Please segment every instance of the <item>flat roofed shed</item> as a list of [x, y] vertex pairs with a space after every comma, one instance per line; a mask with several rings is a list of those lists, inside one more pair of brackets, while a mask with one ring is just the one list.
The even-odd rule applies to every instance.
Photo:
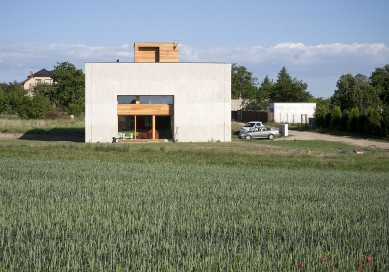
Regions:
[[134, 62], [179, 62], [179, 48], [177, 42], [134, 42]]

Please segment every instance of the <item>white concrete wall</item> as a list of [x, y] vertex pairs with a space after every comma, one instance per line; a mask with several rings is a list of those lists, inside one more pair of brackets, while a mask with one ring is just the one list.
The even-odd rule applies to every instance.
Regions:
[[307, 114], [307, 118], [306, 123], [309, 123], [308, 118], [314, 117], [316, 107], [316, 103], [269, 103], [269, 111], [274, 113], [274, 121], [280, 123], [301, 123], [301, 114]]
[[181, 142], [205, 142], [210, 140], [225, 142], [231, 141], [231, 65], [222, 63], [85, 63], [86, 86], [85, 109], [85, 142], [111, 142], [113, 137], [117, 137], [117, 95], [174, 95], [174, 123], [173, 136]]

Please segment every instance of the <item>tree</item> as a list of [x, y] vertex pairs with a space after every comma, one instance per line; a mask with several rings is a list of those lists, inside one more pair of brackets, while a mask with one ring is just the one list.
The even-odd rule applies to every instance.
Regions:
[[77, 68], [72, 64], [68, 62], [63, 62], [61, 63], [57, 63], [58, 65], [54, 67], [52, 77], [54, 84], [55, 91], [53, 93], [53, 102], [55, 102], [57, 107], [61, 107], [67, 111], [70, 104], [77, 104], [84, 109], [85, 103], [85, 76], [82, 70]]
[[357, 125], [358, 127], [358, 120], [360, 113], [358, 108], [352, 108], [348, 116], [347, 126], [347, 130], [351, 132], [358, 132]]
[[367, 113], [366, 116], [364, 127], [365, 131], [365, 134], [370, 135], [374, 135], [379, 136], [381, 131], [381, 125], [380, 114], [376, 108], [369, 108]]
[[270, 96], [270, 100], [274, 102], [308, 102], [312, 95], [308, 92], [306, 90], [308, 86], [307, 84], [294, 78], [294, 79], [290, 76], [285, 67], [284, 66], [278, 74], [277, 82], [274, 85], [271, 90]]
[[372, 74], [369, 79], [371, 83], [371, 85], [375, 88], [382, 103], [389, 106], [389, 63], [382, 68], [376, 68], [374, 72]]
[[258, 82], [257, 78], [252, 76], [252, 73], [247, 70], [244, 66], [239, 66], [234, 63], [231, 70], [231, 99], [238, 99], [240, 98], [245, 99], [254, 100], [256, 96]]
[[323, 105], [317, 105], [316, 108], [315, 113], [315, 117], [316, 121], [315, 122], [317, 127], [322, 127], [322, 128], [326, 127], [326, 115], [328, 111], [327, 112], [327, 107]]
[[256, 103], [258, 106], [260, 110], [267, 110], [269, 101], [270, 99], [270, 95], [272, 91], [274, 84], [273, 80], [270, 80], [268, 76], [266, 75], [264, 79], [260, 84], [258, 88], [258, 91], [256, 95]]
[[8, 114], [17, 114], [19, 113], [22, 106], [28, 93], [28, 91], [23, 88], [19, 83], [15, 81], [15, 82], [7, 84], [4, 91], [5, 95], [6, 103], [4, 111]]
[[0, 114], [4, 112], [6, 109], [7, 102], [5, 93], [0, 85]]
[[48, 83], [43, 83], [35, 86], [34, 90], [32, 92], [34, 96], [41, 95], [49, 99], [50, 102], [54, 105], [58, 105], [59, 103], [59, 101], [57, 99], [57, 90], [56, 85], [46, 84]]
[[352, 108], [367, 109], [370, 107], [378, 108], [380, 104], [380, 100], [377, 92], [375, 88], [371, 85], [367, 79], [367, 77], [359, 74], [354, 77], [350, 74], [347, 74], [340, 77], [337, 83], [337, 90], [335, 90], [333, 95], [331, 98], [331, 107], [338, 106], [343, 110], [351, 110]]
[[18, 115], [23, 119], [38, 119], [42, 118], [45, 113], [51, 108], [51, 103], [48, 98], [47, 98], [42, 95], [35, 95], [31, 97], [27, 96], [23, 96], [23, 104], [19, 107], [18, 111]]
[[332, 110], [331, 112], [331, 116], [330, 127], [332, 129], [340, 129], [341, 125], [341, 118], [342, 114], [339, 106], [335, 106]]

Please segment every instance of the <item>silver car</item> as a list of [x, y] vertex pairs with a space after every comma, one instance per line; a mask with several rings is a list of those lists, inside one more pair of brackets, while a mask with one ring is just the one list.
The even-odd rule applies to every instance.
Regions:
[[260, 121], [251, 121], [247, 123], [241, 128], [240, 133], [247, 132], [251, 130], [251, 129], [256, 127], [263, 126], [262, 122]]
[[269, 138], [267, 139], [272, 140], [276, 137], [279, 137], [280, 134], [278, 129], [271, 127], [266, 126], [262, 126], [260, 127], [255, 127], [246, 132], [240, 132], [239, 136], [237, 136], [241, 139], [248, 139], [246, 140], [261, 138]]

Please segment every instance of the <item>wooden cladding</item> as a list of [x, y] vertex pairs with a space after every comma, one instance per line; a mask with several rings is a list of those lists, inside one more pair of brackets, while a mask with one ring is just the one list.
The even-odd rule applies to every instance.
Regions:
[[159, 62], [160, 58], [159, 57], [159, 48], [157, 47], [139, 47], [138, 50], [138, 59], [142, 60], [138, 62]]
[[134, 62], [178, 62], [179, 51], [178, 48], [178, 43], [134, 43]]
[[166, 116], [173, 116], [174, 112], [174, 105], [162, 104], [118, 104], [117, 107], [117, 114], [120, 115], [145, 115]]

